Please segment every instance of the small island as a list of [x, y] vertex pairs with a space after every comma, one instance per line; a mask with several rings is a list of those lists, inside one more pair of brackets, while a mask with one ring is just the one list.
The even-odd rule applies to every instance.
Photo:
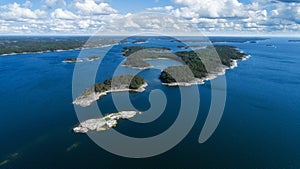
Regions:
[[112, 113], [101, 118], [95, 119], [90, 119], [85, 121], [81, 123], [76, 127], [72, 128], [75, 133], [86, 133], [90, 131], [102, 131], [107, 130], [111, 128], [116, 126], [119, 119], [128, 119], [133, 117], [138, 114], [141, 114], [141, 112], [131, 111], [123, 111], [116, 113]]
[[98, 56], [92, 56], [87, 58], [88, 61], [92, 61], [99, 60], [101, 58]]
[[95, 84], [91, 87], [87, 89], [78, 97], [73, 101], [73, 104], [78, 105], [84, 107], [90, 106], [93, 102], [97, 100], [101, 97], [113, 92], [123, 92], [127, 91], [142, 92], [144, 91], [147, 84], [143, 78], [141, 76], [128, 74], [129, 75], [123, 75], [110, 78], [101, 83], [97, 83]]
[[69, 63], [74, 63], [79, 62], [83, 62], [83, 60], [76, 58], [68, 58], [66, 59], [62, 62]]

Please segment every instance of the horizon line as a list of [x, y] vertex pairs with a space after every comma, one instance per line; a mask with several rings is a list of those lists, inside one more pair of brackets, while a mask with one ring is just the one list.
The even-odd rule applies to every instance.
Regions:
[[[190, 33], [192, 34], [179, 34], [175, 35], [171, 34], [151, 35], [143, 35], [141, 34], [140, 36], [166, 36], [183, 37], [187, 37], [191, 36], [198, 37], [291, 37], [300, 38], [300, 34], [297, 35], [293, 34], [245, 34], [230, 34], [232, 33], [224, 34], [214, 34], [208, 33], [196, 34]], [[20, 36], [21, 37], [30, 36], [34, 36], [47, 37], [51, 36], [56, 37], [94, 37], [92, 36], [115, 37], [134, 36], [139, 36], [138, 34], [131, 34], [127, 33], [129, 34], [0, 34], [0, 37], [16, 37]]]

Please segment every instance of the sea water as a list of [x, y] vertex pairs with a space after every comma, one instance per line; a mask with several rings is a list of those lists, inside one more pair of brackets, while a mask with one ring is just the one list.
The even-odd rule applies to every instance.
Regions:
[[[132, 159], [118, 156], [110, 153], [99, 147], [85, 134], [73, 134], [72, 129], [78, 122], [72, 101], [72, 79], [74, 67], [74, 63], [62, 63], [67, 58], [76, 57], [80, 54], [79, 50], [59, 52], [49, 52], [34, 54], [22, 54], [0, 57], [0, 139], [0, 168], [300, 168], [300, 162], [300, 87], [300, 43], [294, 42], [288, 42], [289, 38], [270, 38], [253, 43], [244, 43], [222, 42], [216, 44], [235, 46], [251, 56], [248, 60], [239, 62], [237, 68], [226, 71], [227, 93], [225, 111], [218, 127], [212, 137], [203, 144], [199, 144], [198, 139], [209, 109], [211, 96], [210, 81], [198, 86], [201, 97], [200, 109], [196, 123], [185, 139], [171, 150], [158, 156], [142, 159]], [[162, 60], [148, 61], [157, 67], [140, 73], [149, 84], [146, 91], [142, 93], [130, 93], [130, 99], [135, 108], [141, 111], [145, 111], [151, 107], [148, 98], [151, 91], [159, 89], [165, 93], [169, 103], [164, 112], [158, 119], [150, 123], [138, 124], [128, 120], [121, 120], [115, 129], [124, 134], [134, 137], [148, 137], [160, 134], [173, 124], [178, 114], [180, 99], [179, 88], [161, 85], [158, 77], [163, 65], [178, 65], [179, 63]], [[120, 55], [121, 47], [113, 47], [114, 55], [106, 59], [98, 71], [96, 81], [102, 81], [111, 76], [116, 66], [125, 59]], [[111, 93], [97, 101], [98, 105], [102, 112], [109, 113], [117, 111], [112, 100]], [[123, 73], [136, 73], [129, 68], [122, 67]], [[79, 63], [90, 67], [98, 62], [89, 62]], [[168, 47], [169, 43], [159, 44]], [[125, 93], [119, 93], [120, 97]], [[89, 49], [93, 54], [93, 49]]]

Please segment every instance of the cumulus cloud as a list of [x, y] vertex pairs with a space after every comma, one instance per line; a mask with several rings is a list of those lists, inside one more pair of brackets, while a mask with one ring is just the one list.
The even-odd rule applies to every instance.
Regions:
[[51, 13], [51, 17], [56, 19], [60, 19], [71, 20], [76, 19], [79, 17], [77, 16], [71, 12], [66, 10], [64, 10], [60, 8], [57, 9], [53, 12]]
[[174, 11], [175, 16], [180, 16], [188, 18], [199, 17], [214, 18], [218, 18], [222, 17], [226, 18], [231, 17], [239, 17], [244, 16], [243, 4], [241, 3], [237, 0], [213, 0], [215, 1], [209, 0], [174, 0], [174, 2], [180, 5], [183, 5], [184, 7], [179, 8]]
[[66, 1], [64, 0], [46, 0], [44, 1], [47, 7], [50, 8], [54, 7], [56, 5], [64, 5], [65, 6], [66, 5]]
[[165, 6], [163, 7], [158, 7], [148, 8], [145, 10], [152, 11], [170, 11], [174, 9], [174, 7], [172, 6]]
[[291, 3], [300, 3], [300, 0], [277, 0], [278, 2]]
[[230, 32], [259, 32], [263, 33], [272, 32], [299, 32], [300, 28], [300, 0], [275, 0], [271, 1], [257, 0], [251, 0], [250, 3], [244, 3], [240, 0], [172, 0], [174, 5], [152, 7], [144, 9], [147, 13], [129, 14], [120, 13], [108, 3], [104, 0], [75, 0], [71, 1], [59, 0], [41, 0], [45, 6], [38, 9], [32, 7], [34, 6], [30, 0], [24, 0], [22, 4], [13, 3], [0, 6], [0, 33], [10, 32], [19, 33], [74, 33], [89, 34], [101, 28], [104, 34], [106, 32], [112, 34], [122, 34], [138, 32], [160, 32], [169, 34], [197, 32], [219, 32], [223, 33]]
[[110, 14], [117, 13], [117, 10], [113, 9], [109, 4], [102, 2], [101, 1], [98, 5], [94, 0], [84, 0], [83, 2], [79, 2], [79, 1], [74, 3], [74, 7], [78, 9], [81, 13], [81, 14], [88, 15], [106, 15]]
[[26, 0], [25, 3], [24, 3], [21, 5], [27, 8], [33, 7], [32, 6], [32, 2], [28, 0]]
[[24, 8], [19, 5], [21, 4], [14, 3], [13, 4], [9, 4], [7, 5], [1, 6], [1, 9], [3, 9], [3, 12], [0, 13], [0, 17], [3, 19], [8, 20], [18, 20], [35, 19], [44, 18], [46, 14], [44, 11], [38, 9], [33, 11], [32, 10], [28, 8]]
[[292, 3], [278, 3], [280, 4], [275, 4], [276, 9], [272, 10], [271, 13], [271, 18], [276, 19], [287, 20], [292, 21], [299, 24], [300, 22], [300, 4]]
[[147, 33], [168, 34], [177, 35], [186, 34], [199, 33], [199, 30], [194, 26], [192, 24], [168, 14], [156, 13], [151, 13], [147, 12], [145, 13], [129, 14], [104, 26], [100, 30], [99, 34], [134, 34]]

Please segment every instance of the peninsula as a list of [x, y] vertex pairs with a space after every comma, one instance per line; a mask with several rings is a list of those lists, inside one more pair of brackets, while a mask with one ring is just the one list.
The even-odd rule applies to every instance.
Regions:
[[146, 60], [153, 59], [157, 59], [161, 56], [163, 58], [169, 57], [175, 59], [171, 54], [171, 50], [170, 48], [162, 47], [153, 47], [135, 46], [131, 46], [127, 47], [124, 47], [122, 53], [123, 55], [126, 59], [123, 65], [134, 69], [148, 69], [152, 67], [150, 64], [145, 61]]
[[141, 76], [128, 74], [129, 75], [114, 76], [116, 77], [110, 78], [101, 83], [97, 83], [95, 84], [91, 87], [87, 89], [78, 97], [73, 101], [73, 104], [78, 105], [84, 107], [90, 106], [93, 102], [97, 100], [101, 97], [113, 92], [122, 92], [129, 91], [142, 92], [144, 91], [147, 84], [143, 78]]

